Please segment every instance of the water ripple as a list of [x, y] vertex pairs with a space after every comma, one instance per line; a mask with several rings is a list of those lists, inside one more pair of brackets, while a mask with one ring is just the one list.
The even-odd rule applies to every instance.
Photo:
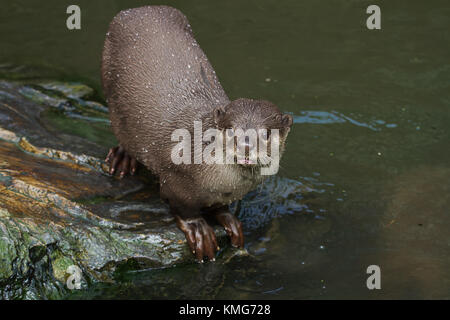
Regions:
[[372, 120], [368, 123], [359, 121], [352, 118], [336, 111], [326, 112], [328, 111], [301, 111], [299, 115], [294, 115], [294, 123], [301, 124], [299, 123], [318, 124], [327, 124], [346, 123], [350, 123], [357, 126], [367, 128], [374, 131], [380, 131], [382, 126], [389, 128], [393, 128], [397, 127], [397, 124], [390, 123], [388, 124], [383, 120]]
[[267, 179], [257, 190], [253, 191], [246, 195], [239, 205], [235, 202], [231, 207], [232, 211], [239, 209], [239, 217], [247, 229], [256, 229], [264, 225], [274, 218], [288, 214], [293, 214], [299, 212], [313, 212], [305, 202], [305, 198], [312, 197], [316, 194], [324, 193], [327, 187], [333, 186], [333, 184], [321, 182], [315, 178], [305, 177], [300, 178], [303, 182], [278, 176], [274, 176]]

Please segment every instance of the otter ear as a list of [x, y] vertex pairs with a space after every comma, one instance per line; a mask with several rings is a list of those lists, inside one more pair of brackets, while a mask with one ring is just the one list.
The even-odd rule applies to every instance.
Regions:
[[291, 126], [293, 123], [293, 119], [292, 115], [288, 114], [283, 114], [281, 118], [281, 122], [284, 127], [291, 127]]
[[221, 123], [225, 116], [225, 111], [224, 107], [220, 106], [218, 107], [216, 107], [213, 112], [214, 120], [217, 126], [220, 122]]
[[287, 137], [287, 135], [290, 131], [290, 127], [292, 126], [293, 122], [293, 117], [289, 114], [283, 114], [281, 117], [281, 123], [283, 127], [283, 129], [281, 129], [282, 135], [285, 137]]

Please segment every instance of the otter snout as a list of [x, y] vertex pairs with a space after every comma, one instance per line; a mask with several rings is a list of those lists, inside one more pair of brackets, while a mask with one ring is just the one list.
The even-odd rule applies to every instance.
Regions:
[[257, 158], [257, 141], [255, 141], [248, 136], [245, 136], [245, 140], [244, 138], [242, 142], [238, 138], [237, 144], [238, 156], [237, 163], [241, 165], [254, 165], [258, 163]]

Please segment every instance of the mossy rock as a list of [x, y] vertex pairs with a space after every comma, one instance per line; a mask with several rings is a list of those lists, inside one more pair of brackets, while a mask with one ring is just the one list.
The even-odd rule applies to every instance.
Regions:
[[[177, 228], [167, 206], [159, 198], [157, 180], [142, 168], [138, 176], [120, 179], [107, 175], [102, 159], [109, 148], [116, 143], [109, 126], [107, 108], [97, 101], [84, 100], [93, 95], [93, 90], [82, 84], [51, 81], [25, 83], [21, 81], [0, 80], [0, 297], [7, 299], [54, 299], [63, 297], [70, 291], [65, 284], [70, 274], [69, 267], [76, 266], [82, 271], [82, 286], [86, 287], [95, 282], [114, 282], [116, 269], [131, 265], [135, 268], [164, 267], [193, 261], [184, 236]], [[221, 246], [225, 246], [225, 232], [220, 228], [215, 230]]]

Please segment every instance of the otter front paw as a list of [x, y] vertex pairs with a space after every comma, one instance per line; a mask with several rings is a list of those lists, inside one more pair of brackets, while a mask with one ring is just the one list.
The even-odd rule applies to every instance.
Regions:
[[232, 245], [235, 247], [244, 248], [244, 238], [243, 233], [242, 224], [236, 216], [231, 213], [226, 211], [222, 211], [214, 214], [214, 216], [219, 224], [224, 227], [225, 230], [231, 240]]
[[215, 261], [215, 252], [219, 249], [213, 228], [201, 217], [193, 218], [183, 219], [179, 216], [176, 216], [176, 222], [179, 229], [184, 232], [189, 246], [191, 250], [196, 257], [199, 262], [203, 262], [204, 256], [207, 256], [210, 261]]
[[123, 178], [127, 174], [134, 175], [137, 169], [138, 164], [135, 158], [131, 157], [121, 146], [116, 146], [118, 147], [111, 148], [105, 160], [110, 166], [109, 173], [113, 176], [116, 172], [120, 172], [120, 178]]

